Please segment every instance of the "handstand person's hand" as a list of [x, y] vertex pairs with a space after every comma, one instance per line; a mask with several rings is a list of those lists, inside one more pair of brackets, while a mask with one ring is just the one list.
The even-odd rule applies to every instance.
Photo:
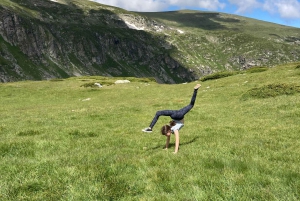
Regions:
[[197, 84], [194, 88], [195, 89], [197, 89], [201, 87], [201, 84]]

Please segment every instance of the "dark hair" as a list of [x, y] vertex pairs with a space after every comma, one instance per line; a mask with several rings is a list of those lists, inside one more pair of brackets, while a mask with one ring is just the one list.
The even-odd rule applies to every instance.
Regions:
[[162, 125], [161, 131], [162, 135], [166, 135], [169, 131], [170, 133], [171, 127], [168, 125], [164, 125], [163, 127]]
[[171, 127], [172, 127], [177, 124], [172, 120], [172, 122], [171, 120], [169, 125], [164, 125], [161, 129], [161, 131], [162, 135], [166, 135], [167, 133], [171, 131]]

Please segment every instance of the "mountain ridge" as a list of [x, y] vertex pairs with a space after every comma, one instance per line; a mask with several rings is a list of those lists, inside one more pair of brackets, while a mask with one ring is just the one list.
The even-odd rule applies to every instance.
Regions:
[[[55, 1], [37, 0], [4, 0], [0, 5], [0, 82], [6, 82], [30, 79], [35, 80], [59, 78], [86, 75], [119, 76], [154, 77], [159, 83], [173, 83], [188, 82], [214, 72], [228, 70], [241, 70], [256, 66], [271, 66], [282, 63], [299, 61], [300, 47], [300, 29], [275, 25], [224, 13], [205, 12], [188, 10], [153, 13], [130, 12], [119, 8], [88, 1], [64, 0]], [[256, 31], [263, 28], [268, 30]]]

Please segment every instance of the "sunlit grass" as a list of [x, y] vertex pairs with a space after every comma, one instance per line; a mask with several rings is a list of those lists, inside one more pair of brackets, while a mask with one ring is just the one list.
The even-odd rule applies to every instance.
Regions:
[[261, 72], [239, 74], [223, 78], [201, 82], [202, 86], [199, 91], [195, 106], [185, 118], [185, 126], [180, 132], [180, 149], [177, 155], [173, 155], [174, 143], [173, 137], [168, 151], [162, 149], [166, 138], [159, 133], [160, 126], [170, 121], [167, 117], [161, 117], [157, 123], [152, 134], [141, 133], [141, 129], [148, 126], [157, 110], [166, 109], [179, 109], [189, 102], [195, 82], [186, 84], [165, 85], [135, 80], [127, 84], [111, 84], [100, 88], [80, 87], [85, 83], [101, 81], [99, 77], [72, 78], [58, 81], [24, 82], [0, 84], [0, 158], [0, 200], [299, 200], [300, 178], [299, 136], [300, 130], [300, 93], [288, 95], [282, 94], [274, 97], [260, 98], [253, 97], [246, 99], [242, 98], [248, 91], [277, 83], [283, 83], [289, 85], [299, 85], [299, 70], [296, 63], [274, 68]]

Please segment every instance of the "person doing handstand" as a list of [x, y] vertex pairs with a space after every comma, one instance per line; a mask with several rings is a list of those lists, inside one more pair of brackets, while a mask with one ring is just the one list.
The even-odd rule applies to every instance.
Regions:
[[197, 84], [194, 88], [194, 90], [190, 104], [179, 110], [165, 110], [157, 111], [149, 127], [142, 130], [144, 132], [152, 132], [152, 130], [154, 126], [158, 120], [160, 116], [169, 116], [173, 119], [171, 120], [169, 125], [164, 125], [161, 129], [161, 133], [167, 137], [165, 148], [166, 149], [168, 149], [171, 133], [175, 134], [175, 151], [172, 153], [177, 153], [179, 148], [179, 131], [184, 125], [184, 118], [185, 114], [189, 112], [193, 107], [194, 106], [198, 90], [201, 85]]

